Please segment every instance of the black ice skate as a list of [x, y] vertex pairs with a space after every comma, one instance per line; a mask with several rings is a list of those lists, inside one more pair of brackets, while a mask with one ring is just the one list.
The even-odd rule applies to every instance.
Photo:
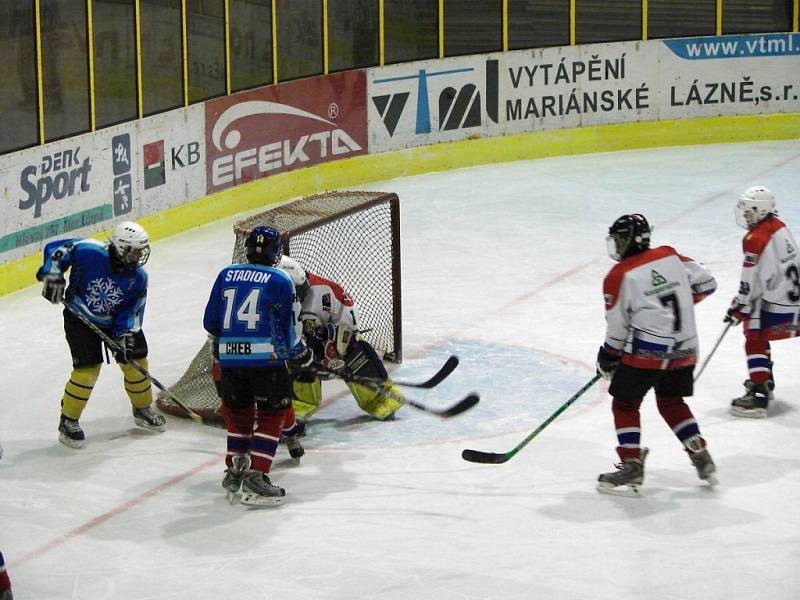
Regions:
[[253, 470], [248, 470], [243, 474], [241, 503], [250, 506], [267, 506], [280, 504], [285, 499], [285, 490], [282, 488], [271, 483], [269, 478], [264, 472]]
[[736, 416], [751, 418], [763, 418], [767, 416], [767, 409], [769, 401], [773, 399], [774, 382], [769, 380], [763, 384], [757, 384], [751, 380], [747, 380], [743, 383], [746, 389], [746, 393], [742, 396], [733, 400], [730, 409], [730, 413]]
[[229, 503], [234, 504], [236, 501], [236, 495], [239, 491], [244, 474], [250, 465], [250, 459], [249, 455], [243, 454], [234, 454], [231, 458], [232, 465], [226, 469], [222, 483], [222, 487], [226, 490], [226, 497]]
[[136, 425], [146, 429], [161, 432], [165, 431], [166, 427], [166, 421], [163, 416], [154, 412], [150, 406], [143, 408], [133, 408], [133, 414]]
[[300, 435], [298, 434], [286, 437], [286, 444], [290, 455], [295, 461], [299, 463], [299, 459], [305, 454], [305, 450], [300, 441]]
[[716, 485], [718, 482], [715, 475], [716, 471], [716, 467], [706, 447], [705, 439], [697, 435], [686, 440], [685, 445], [692, 463], [696, 469], [700, 479], [707, 482], [711, 485]]
[[78, 421], [78, 420], [71, 419], [62, 414], [60, 418], [59, 429], [59, 441], [66, 446], [73, 448], [81, 448], [85, 439], [85, 435]]
[[644, 478], [644, 464], [649, 451], [647, 447], [640, 450], [640, 457], [636, 458], [625, 458], [622, 463], [616, 465], [618, 471], [601, 474], [598, 478], [597, 490], [602, 493], [613, 495], [632, 497], [636, 497], [640, 496], [639, 487], [643, 482]]

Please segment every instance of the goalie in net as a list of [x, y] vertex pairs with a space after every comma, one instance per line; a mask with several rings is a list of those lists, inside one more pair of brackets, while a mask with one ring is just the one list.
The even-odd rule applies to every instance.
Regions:
[[[361, 311], [359, 321], [360, 337], [374, 349], [375, 355], [384, 361], [399, 363], [402, 359], [400, 250], [399, 227], [399, 199], [395, 194], [380, 192], [336, 191], [309, 196], [275, 207], [236, 223], [234, 227], [236, 238], [231, 263], [245, 263], [245, 241], [249, 232], [257, 226], [269, 226], [280, 230], [284, 243], [284, 252], [310, 272], [340, 285], [357, 299]], [[169, 390], [185, 404], [206, 420], [221, 420], [220, 403], [211, 373], [212, 354], [210, 344], [206, 343], [198, 352], [182, 376]], [[169, 414], [186, 417], [186, 412], [162, 392], [156, 401], [159, 409]]]
[[[358, 308], [353, 298], [337, 283], [305, 270], [299, 263], [288, 256], [283, 256], [278, 266], [292, 277], [301, 306], [300, 317], [305, 341], [313, 350], [322, 372], [344, 379], [359, 407], [376, 419], [383, 420], [391, 418], [397, 410], [403, 406], [403, 395], [391, 381], [381, 359], [373, 347], [359, 332], [360, 317]], [[319, 409], [322, 398], [322, 378], [309, 372], [295, 377], [293, 383], [294, 398], [293, 405], [297, 420], [306, 421]], [[376, 383], [365, 384], [352, 381], [353, 377], [375, 379]]]

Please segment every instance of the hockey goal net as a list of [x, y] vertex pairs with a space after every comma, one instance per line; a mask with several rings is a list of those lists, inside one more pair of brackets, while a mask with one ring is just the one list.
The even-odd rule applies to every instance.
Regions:
[[[359, 306], [363, 335], [386, 361], [399, 363], [402, 359], [401, 333], [399, 200], [396, 194], [379, 192], [337, 191], [308, 196], [273, 208], [238, 222], [234, 226], [235, 240], [232, 263], [245, 263], [245, 239], [254, 227], [264, 225], [280, 230], [284, 241], [284, 253], [295, 259], [307, 270], [339, 283], [349, 292]], [[207, 341], [191, 362], [183, 376], [168, 391], [205, 419], [218, 418], [221, 404], [211, 374], [211, 346]], [[184, 417], [188, 414], [161, 391], [156, 402], [159, 409], [168, 414]]]

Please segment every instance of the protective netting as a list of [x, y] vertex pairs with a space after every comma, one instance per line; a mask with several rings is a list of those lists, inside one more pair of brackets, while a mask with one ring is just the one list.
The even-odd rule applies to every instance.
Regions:
[[[359, 307], [363, 335], [388, 362], [402, 362], [400, 282], [399, 198], [394, 194], [378, 192], [341, 191], [313, 195], [278, 206], [238, 222], [233, 226], [236, 237], [232, 260], [233, 264], [246, 262], [244, 243], [248, 234], [255, 227], [261, 225], [271, 226], [281, 231], [284, 241], [284, 252], [296, 260], [307, 270], [339, 283], [352, 295]], [[208, 341], [199, 351], [183, 375], [168, 391], [197, 413], [208, 419], [219, 417], [220, 402], [211, 374], [211, 348]], [[166, 393], [160, 391], [156, 404], [162, 411], [179, 416], [187, 415]]]

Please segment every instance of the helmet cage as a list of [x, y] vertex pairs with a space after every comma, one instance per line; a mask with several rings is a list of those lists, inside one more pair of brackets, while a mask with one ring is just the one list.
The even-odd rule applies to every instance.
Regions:
[[138, 224], [129, 221], [118, 224], [113, 231], [110, 240], [110, 250], [116, 263], [123, 269], [134, 269], [142, 266], [147, 263], [150, 253], [149, 237], [146, 231]]
[[637, 214], [625, 215], [616, 220], [609, 229], [609, 234], [606, 239], [607, 252], [612, 259], [618, 262], [629, 256], [639, 253], [649, 248], [651, 230], [649, 224], [643, 215]]

